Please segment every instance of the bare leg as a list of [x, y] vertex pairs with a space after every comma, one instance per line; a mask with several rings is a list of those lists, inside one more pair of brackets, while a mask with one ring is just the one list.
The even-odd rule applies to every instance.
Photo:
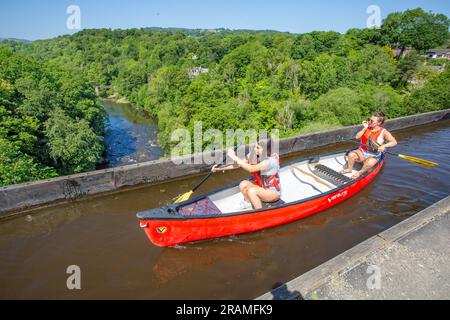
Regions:
[[247, 180], [245, 180], [241, 182], [239, 186], [240, 190], [244, 197], [244, 199], [246, 202], [250, 202], [250, 200], [247, 193], [250, 187], [256, 187], [256, 185], [251, 182]]
[[372, 156], [364, 161], [363, 168], [352, 176], [353, 179], [357, 179], [358, 178], [364, 174], [377, 164], [378, 160]]
[[279, 197], [278, 193], [272, 190], [265, 189], [258, 186], [254, 186], [256, 187], [249, 188], [247, 192], [249, 198], [255, 210], [261, 209], [262, 207], [262, 201], [267, 202], [273, 202], [279, 200], [280, 197]]
[[348, 173], [352, 173], [352, 172], [355, 162], [360, 162], [360, 157], [357, 151], [354, 151], [350, 153], [347, 158], [348, 160], [348, 164], [347, 169], [341, 170], [340, 172], [341, 174]]

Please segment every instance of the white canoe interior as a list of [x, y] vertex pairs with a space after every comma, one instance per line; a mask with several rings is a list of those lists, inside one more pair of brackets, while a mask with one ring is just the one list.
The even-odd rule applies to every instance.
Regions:
[[[282, 193], [281, 200], [286, 203], [290, 203], [318, 195], [329, 191], [338, 187], [338, 185], [322, 179], [316, 176], [315, 177], [323, 182], [321, 183], [312, 177], [300, 171], [301, 170], [309, 174], [313, 174], [313, 167], [309, 164], [309, 160], [306, 160], [281, 168], [280, 173], [280, 178]], [[228, 213], [244, 211], [251, 211], [251, 208], [243, 209], [243, 196], [238, 187], [236, 187], [224, 190], [209, 196], [210, 199], [222, 213]], [[339, 172], [346, 167], [345, 153], [340, 153], [321, 157], [319, 163]], [[353, 172], [344, 175], [350, 177], [357, 171], [353, 170]], [[360, 166], [355, 165], [355, 169], [359, 170]], [[300, 169], [299, 171], [295, 167]]]

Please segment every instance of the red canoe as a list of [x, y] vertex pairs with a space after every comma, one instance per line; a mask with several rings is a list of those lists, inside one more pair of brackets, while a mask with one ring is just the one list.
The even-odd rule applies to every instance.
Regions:
[[184, 243], [251, 232], [273, 227], [301, 219], [329, 208], [353, 196], [371, 182], [379, 172], [384, 163], [384, 157], [366, 174], [357, 179], [348, 178], [353, 174], [340, 174], [339, 171], [343, 169], [346, 164], [345, 155], [347, 151], [318, 157], [298, 160], [282, 166], [280, 173], [282, 192], [281, 200], [276, 203], [265, 204], [263, 209], [259, 210], [248, 209], [243, 206], [243, 197], [239, 190], [239, 182], [221, 189], [200, 196], [194, 199], [184, 202], [153, 209], [137, 214], [141, 226], [152, 243], [158, 246], [166, 247]]

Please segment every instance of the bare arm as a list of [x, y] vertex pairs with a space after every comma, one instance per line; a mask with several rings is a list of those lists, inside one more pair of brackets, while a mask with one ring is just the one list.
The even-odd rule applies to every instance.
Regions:
[[267, 169], [268, 165], [267, 161], [263, 161], [263, 162], [256, 164], [249, 164], [249, 161], [246, 159], [243, 160], [238, 158], [235, 152], [235, 151], [230, 149], [227, 154], [232, 160], [236, 162], [237, 165], [246, 171], [250, 173], [252, 173]]
[[368, 122], [366, 121], [365, 121], [362, 123], [364, 127], [363, 128], [363, 129], [358, 132], [355, 137], [355, 139], [359, 140], [364, 134], [364, 133], [368, 126]]
[[383, 139], [388, 142], [379, 147], [378, 151], [384, 152], [386, 147], [387, 148], [394, 147], [398, 144], [396, 140], [391, 133], [386, 130], [384, 133], [384, 135]]
[[243, 169], [248, 172], [251, 173], [258, 172], [262, 170], [266, 170], [268, 168], [268, 164], [266, 162], [262, 162], [254, 165], [249, 164], [246, 160], [237, 159], [236, 163]]
[[215, 164], [211, 170], [211, 171], [215, 173], [221, 171], [223, 172], [226, 171], [237, 169], [239, 168], [239, 166], [236, 162], [235, 164], [231, 164], [226, 166], [220, 166], [222, 167], [218, 168], [219, 165]]

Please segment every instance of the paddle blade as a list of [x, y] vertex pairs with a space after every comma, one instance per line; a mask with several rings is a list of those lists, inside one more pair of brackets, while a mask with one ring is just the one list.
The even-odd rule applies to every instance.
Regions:
[[180, 196], [175, 202], [176, 203], [178, 203], [183, 202], [188, 200], [193, 193], [193, 191], [190, 191]]
[[438, 166], [438, 163], [436, 163], [422, 159], [405, 155], [399, 154], [398, 156], [403, 159], [405, 160], [419, 164], [423, 166], [430, 167], [434, 167]]

